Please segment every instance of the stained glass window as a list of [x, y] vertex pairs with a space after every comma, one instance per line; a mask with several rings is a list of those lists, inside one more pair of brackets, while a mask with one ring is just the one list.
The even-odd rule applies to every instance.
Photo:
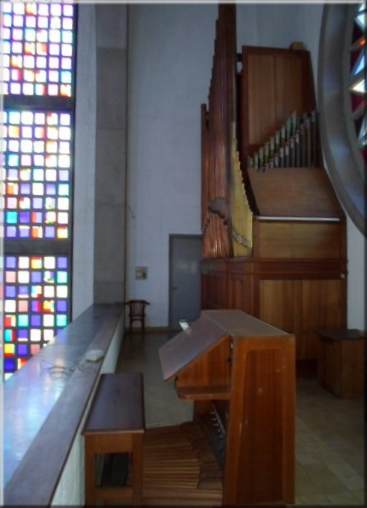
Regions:
[[72, 0], [62, 0], [58, 2], [39, 1], [35, 2], [9, 1], [1, 2], [2, 74], [1, 90], [4, 96], [4, 110], [1, 114], [1, 165], [3, 169], [4, 229], [4, 373], [7, 378], [43, 347], [69, 322], [71, 313], [71, 269], [70, 265], [72, 240], [72, 210], [73, 140], [75, 70], [76, 6]]
[[351, 93], [351, 98], [353, 117], [359, 143], [366, 162], [367, 162], [367, 92], [366, 75], [367, 71], [366, 64], [366, 20], [367, 12], [365, 2], [362, 2], [356, 9], [354, 20], [353, 40], [351, 46], [351, 68], [349, 89]]
[[71, 97], [72, 93], [73, 68], [74, 6], [68, 2], [58, 3], [46, 3], [40, 2], [26, 3], [20, 2], [3, 2], [2, 8], [3, 18], [2, 22], [3, 84], [3, 93], [15, 95], [60, 96]]
[[67, 325], [69, 313], [69, 261], [67, 256], [23, 256], [5, 255], [4, 280], [4, 344], [5, 372], [10, 373], [15, 371], [32, 355], [38, 352], [40, 348], [51, 340], [57, 332]]
[[71, 156], [71, 115], [67, 112], [42, 112], [8, 110], [3, 113], [3, 148], [6, 186], [5, 191], [6, 204], [5, 221], [5, 238], [33, 238], [64, 239], [69, 237], [70, 182]]

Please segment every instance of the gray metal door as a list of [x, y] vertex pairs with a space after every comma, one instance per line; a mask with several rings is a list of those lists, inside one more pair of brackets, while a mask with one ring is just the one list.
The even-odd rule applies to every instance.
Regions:
[[170, 328], [175, 330], [179, 329], [178, 321], [181, 319], [189, 321], [193, 321], [199, 317], [201, 301], [201, 281], [200, 270], [201, 248], [201, 236], [197, 235], [170, 235], [170, 274], [169, 274]]

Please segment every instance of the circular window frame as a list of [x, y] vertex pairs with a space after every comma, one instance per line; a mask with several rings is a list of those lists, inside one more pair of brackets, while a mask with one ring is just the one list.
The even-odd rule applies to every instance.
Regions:
[[318, 95], [320, 115], [320, 130], [322, 143], [327, 170], [336, 192], [347, 212], [359, 230], [366, 236], [366, 186], [364, 162], [355, 129], [352, 114], [349, 84], [350, 76], [350, 53], [356, 5], [337, 4], [324, 6], [321, 27], [319, 58], [318, 89]]

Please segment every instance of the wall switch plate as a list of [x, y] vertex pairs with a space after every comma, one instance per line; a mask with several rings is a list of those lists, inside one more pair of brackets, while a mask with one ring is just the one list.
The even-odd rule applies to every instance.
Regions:
[[147, 279], [148, 272], [148, 268], [146, 267], [136, 267], [135, 270], [135, 279], [139, 280], [143, 280]]

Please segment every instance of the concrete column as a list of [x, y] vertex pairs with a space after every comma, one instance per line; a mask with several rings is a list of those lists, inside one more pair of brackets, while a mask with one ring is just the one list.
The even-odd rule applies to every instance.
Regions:
[[95, 189], [96, 97], [96, 37], [95, 4], [81, 4], [78, 8], [78, 17], [76, 91], [75, 131], [74, 195], [73, 244], [73, 320], [94, 302], [94, 232], [95, 212], [94, 207]]
[[125, 218], [126, 142], [126, 89], [127, 67], [127, 5], [108, 5], [96, 4], [95, 8], [96, 12], [97, 72], [96, 95], [97, 104], [96, 119], [95, 180], [95, 226], [94, 249], [94, 302], [99, 303], [108, 303], [124, 300], [125, 224]]

